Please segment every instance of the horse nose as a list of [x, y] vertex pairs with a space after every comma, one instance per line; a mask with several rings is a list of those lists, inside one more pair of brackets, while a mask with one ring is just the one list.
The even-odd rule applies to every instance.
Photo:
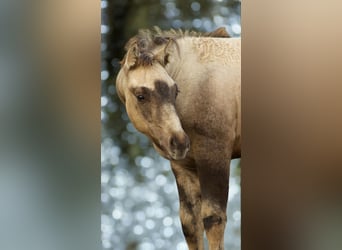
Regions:
[[170, 142], [170, 146], [172, 150], [176, 150], [183, 151], [188, 150], [190, 147], [190, 141], [188, 136], [184, 133], [182, 134], [176, 134], [172, 136], [171, 135]]

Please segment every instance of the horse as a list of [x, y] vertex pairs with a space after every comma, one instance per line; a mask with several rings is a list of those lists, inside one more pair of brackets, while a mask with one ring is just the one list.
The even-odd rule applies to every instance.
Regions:
[[241, 38], [230, 38], [225, 29], [221, 28], [209, 33], [200, 33], [177, 30], [172, 30], [163, 31], [157, 28], [151, 30], [141, 30], [127, 42], [125, 47], [126, 53], [121, 62], [121, 68], [117, 76], [116, 83], [117, 94], [125, 106], [129, 118], [137, 130], [146, 135], [150, 140], [158, 153], [170, 161], [171, 168], [176, 180], [180, 204], [179, 214], [185, 239], [190, 250], [204, 250], [204, 245], [203, 237], [205, 232], [210, 250], [224, 250], [224, 232], [227, 220], [226, 212], [229, 186], [229, 168], [231, 159], [241, 158]]

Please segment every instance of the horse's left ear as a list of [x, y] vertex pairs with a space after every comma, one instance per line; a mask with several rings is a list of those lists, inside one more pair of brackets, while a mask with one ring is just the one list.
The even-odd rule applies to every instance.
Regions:
[[158, 51], [154, 52], [154, 58], [157, 60], [164, 66], [168, 64], [169, 60], [170, 51], [171, 51], [174, 44], [174, 40], [170, 38], [169, 38], [167, 42], [166, 41], [166, 45], [161, 47]]
[[206, 36], [211, 37], [220, 37], [227, 38], [231, 37], [224, 27], [221, 27], [211, 32], [203, 34]]

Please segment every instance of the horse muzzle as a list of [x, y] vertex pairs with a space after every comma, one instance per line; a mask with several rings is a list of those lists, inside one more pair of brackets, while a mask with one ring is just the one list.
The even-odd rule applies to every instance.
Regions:
[[176, 160], [180, 160], [185, 158], [188, 151], [189, 151], [190, 147], [190, 141], [188, 136], [184, 133], [176, 133], [178, 134], [173, 134], [169, 139], [169, 154], [171, 159]]

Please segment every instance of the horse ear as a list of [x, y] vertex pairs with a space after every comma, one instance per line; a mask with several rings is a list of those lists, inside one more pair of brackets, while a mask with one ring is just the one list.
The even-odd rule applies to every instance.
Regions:
[[207, 33], [205, 33], [205, 36], [212, 37], [222, 37], [229, 38], [230, 36], [229, 34], [224, 27], [221, 27], [211, 32]]
[[164, 67], [169, 61], [169, 57], [171, 49], [172, 51], [172, 47], [174, 40], [170, 38], [169, 38], [165, 46], [161, 46], [161, 48], [156, 52], [154, 52], [155, 56], [154, 56]]
[[135, 66], [135, 65], [137, 61], [137, 48], [138, 47], [134, 46], [127, 51], [126, 55], [123, 60], [122, 65], [123, 63], [123, 67], [127, 67], [127, 69], [130, 69]]

